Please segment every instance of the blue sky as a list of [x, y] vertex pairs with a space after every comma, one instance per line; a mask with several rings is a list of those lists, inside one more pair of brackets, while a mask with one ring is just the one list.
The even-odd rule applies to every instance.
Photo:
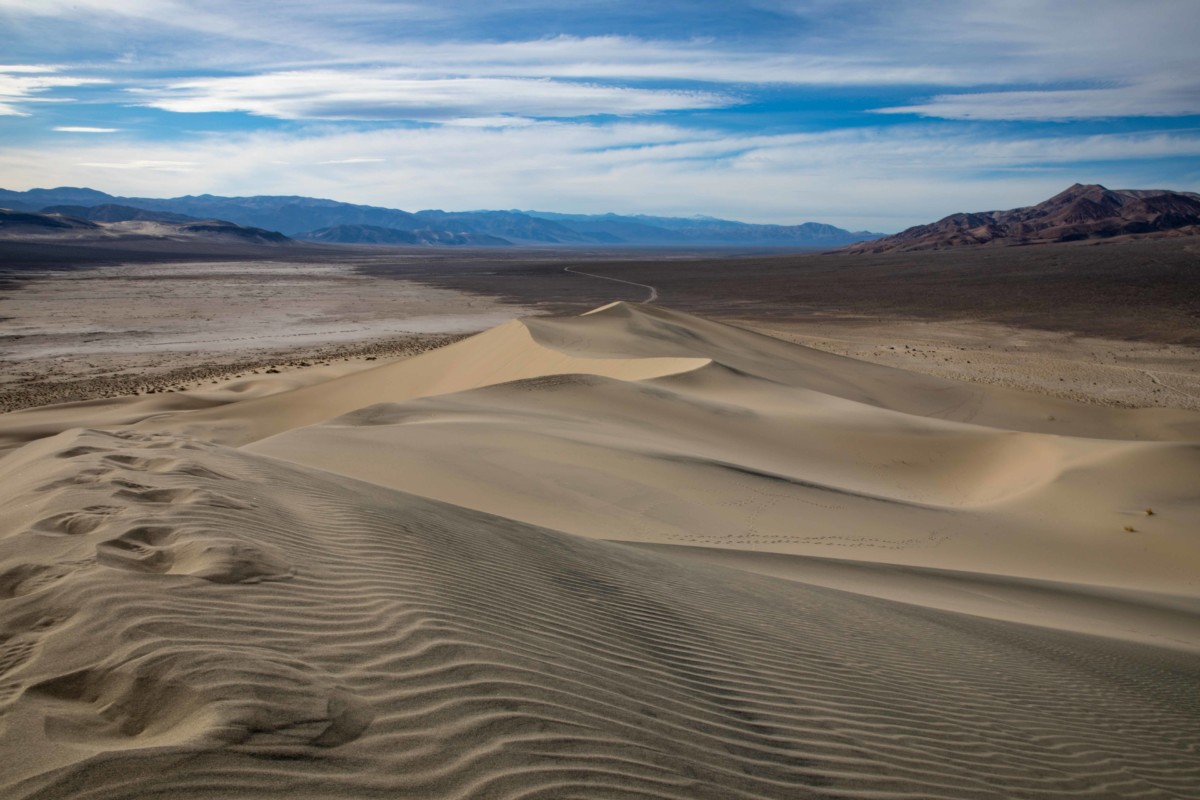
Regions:
[[0, 185], [11, 190], [76, 184], [124, 195], [299, 194], [409, 209], [529, 208], [584, 213], [706, 214], [758, 222], [816, 221], [889, 232], [953, 212], [1034, 204], [1076, 181], [1118, 187], [1200, 189], [1200, 0], [1032, 0], [872, 2], [853, 0], [668, 0], [482, 1], [284, 0], [0, 0]]

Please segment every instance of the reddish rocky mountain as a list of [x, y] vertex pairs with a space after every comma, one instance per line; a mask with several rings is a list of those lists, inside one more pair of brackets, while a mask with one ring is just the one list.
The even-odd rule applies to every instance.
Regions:
[[917, 226], [888, 237], [852, 245], [841, 251], [851, 253], [873, 253], [948, 249], [963, 246], [1016, 245], [1124, 237], [1200, 235], [1200, 194], [1162, 190], [1111, 190], [1098, 184], [1088, 185], [1075, 184], [1059, 194], [1034, 206], [1009, 210], [955, 214], [931, 224]]

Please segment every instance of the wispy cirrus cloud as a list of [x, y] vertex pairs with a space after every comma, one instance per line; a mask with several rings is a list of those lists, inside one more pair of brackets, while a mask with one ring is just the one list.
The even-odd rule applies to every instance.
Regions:
[[69, 133], [96, 134], [102, 134], [115, 133], [121, 130], [117, 128], [96, 127], [82, 126], [55, 126], [51, 129], [56, 132]]
[[194, 172], [201, 162], [195, 161], [161, 160], [132, 158], [128, 160], [120, 161], [97, 162], [93, 161], [85, 162], [79, 162], [77, 166], [94, 168], [106, 170], [126, 170], [144, 172]]
[[955, 64], [964, 76], [950, 85], [965, 87], [992, 84], [986, 91], [946, 91], [925, 99], [878, 109], [881, 113], [906, 114], [957, 120], [1046, 121], [1200, 115], [1200, 72], [1195, 44], [1200, 38], [1200, 8], [1191, 0], [1148, 0], [1139, 4], [1113, 0], [1094, 0], [1085, 5], [1018, 0], [1003, 4], [965, 0], [951, 9], [927, 1], [892, 5], [889, 15], [912, 49], [890, 50], [932, 63]]
[[442, 77], [469, 77], [552, 78], [556, 79], [678, 81], [720, 84], [772, 83], [798, 85], [954, 85], [965, 78], [950, 65], [907, 63], [880, 54], [828, 52], [823, 48], [769, 48], [744, 50], [706, 38], [667, 40], [625, 35], [578, 36], [562, 34], [550, 37], [494, 42], [447, 41], [406, 43], [402, 51], [376, 52], [356, 50], [339, 54], [339, 60], [347, 64], [385, 59], [396, 75], [417, 78]]
[[60, 88], [106, 83], [107, 79], [75, 76], [62, 73], [63, 67], [56, 65], [26, 65], [0, 65], [0, 115], [19, 116], [28, 116], [31, 112], [25, 107], [30, 103], [60, 101], [64, 98], [46, 98], [44, 93]]
[[380, 163], [384, 162], [388, 159], [377, 157], [352, 157], [322, 161], [316, 162], [321, 165], [352, 165], [357, 164]]
[[1173, 76], [1163, 76], [1143, 83], [1084, 89], [1062, 89], [942, 94], [918, 104], [878, 109], [879, 114], [908, 114], [945, 119], [1011, 121], [1020, 120], [1059, 121], [1129, 117], [1173, 117], [1200, 114], [1200, 87]]
[[[697, 110], [733, 105], [724, 87], [735, 85], [739, 96], [754, 86], [838, 87], [925, 87], [926, 97], [880, 106], [880, 111], [952, 119], [1087, 119], [1118, 115], [1157, 116], [1197, 113], [1200, 79], [1194, 44], [1200, 37], [1200, 17], [1192, 0], [1095, 0], [1086, 7], [1021, 0], [1000, 4], [985, 1], [883, 3], [869, 0], [726, 3], [722, 9], [730, 19], [756, 14], [779, 30], [762, 29], [752, 46], [703, 34], [683, 13], [673, 25], [656, 27], [657, 36], [635, 32], [450, 38], [420, 35], [420, 21], [441, 20], [464, 31], [467, 17], [517, 28], [562, 6], [548, 1], [507, 4], [468, 3], [457, 9], [419, 0], [403, 3], [351, 0], [335, 5], [306, 0], [266, 5], [217, 0], [200, 5], [182, 0], [0, 0], [0, 12], [68, 24], [82, 15], [96, 25], [142, 26], [138, 39], [163, 42], [163, 52], [143, 43], [148, 66], [172, 57], [202, 70], [206, 64], [247, 74], [206, 76], [185, 81], [133, 80], [144, 104], [174, 112], [237, 111], [283, 119], [451, 119], [456, 115], [482, 117], [523, 112], [497, 111], [479, 95], [511, 93], [511, 106], [550, 116]], [[707, 84], [691, 94], [646, 88], [647, 82]], [[636, 2], [606, 2], [607, 14], [647, 16]], [[987, 87], [985, 91], [927, 93], [933, 88]], [[783, 37], [787, 19], [796, 20], [802, 35]], [[697, 18], [719, 4], [694, 0]], [[549, 81], [550, 87], [519, 84], [516, 79]], [[567, 95], [573, 89], [582, 95], [573, 105]], [[126, 51], [118, 60], [137, 63]], [[571, 19], [586, 15], [586, 3]]]
[[572, 83], [542, 79], [478, 78], [413, 79], [382, 68], [365, 70], [309, 70], [255, 75], [195, 79], [171, 84], [159, 90], [143, 89], [133, 90], [143, 105], [175, 112], [245, 112], [261, 116], [288, 119], [384, 120], [391, 119], [434, 121], [464, 117], [510, 114], [543, 117], [576, 117], [603, 114], [626, 115], [729, 106], [739, 102], [731, 96], [712, 92], [659, 90]]

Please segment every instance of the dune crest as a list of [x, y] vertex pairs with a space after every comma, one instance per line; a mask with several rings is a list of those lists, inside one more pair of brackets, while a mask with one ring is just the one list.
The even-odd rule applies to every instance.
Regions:
[[695, 357], [599, 357], [577, 356], [537, 344], [524, 324], [515, 320], [459, 343], [394, 364], [386, 365], [313, 386], [200, 413], [146, 420], [141, 426], [149, 430], [176, 431], [227, 444], [240, 445], [295, 428], [317, 423], [377, 402], [397, 402], [417, 397], [440, 395], [524, 378], [563, 374], [593, 374], [610, 376], [625, 380], [639, 380], [698, 368], [708, 363], [707, 359]]

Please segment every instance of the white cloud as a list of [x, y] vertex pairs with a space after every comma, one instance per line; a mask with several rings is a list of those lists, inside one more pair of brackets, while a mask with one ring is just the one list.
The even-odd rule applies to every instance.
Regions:
[[356, 157], [340, 159], [320, 161], [316, 163], [323, 165], [345, 165], [352, 164], [379, 163], [387, 161], [383, 158]]
[[179, 11], [179, 4], [166, 0], [0, 0], [0, 10], [4, 11], [46, 16], [70, 15], [90, 11], [137, 16], [151, 16], [156, 10], [168, 14]]
[[62, 102], [64, 98], [45, 98], [38, 95], [58, 88], [107, 83], [105, 79], [78, 77], [60, 74], [61, 67], [54, 65], [9, 65], [0, 67], [0, 115], [21, 116], [30, 116], [24, 106], [29, 103], [57, 101]]
[[14, 73], [18, 74], [31, 73], [50, 73], [58, 71], [61, 67], [57, 65], [37, 64], [11, 64], [9, 65], [0, 65], [0, 73]]
[[[400, 56], [393, 52], [375, 55], [386, 58], [397, 74], [413, 77], [486, 77], [491, 76], [596, 80], [656, 80], [709, 82], [718, 84], [773, 83], [801, 85], [927, 84], [952, 85], [963, 77], [949, 66], [901, 63], [868, 54], [823, 53], [811, 48], [784, 51], [731, 47], [707, 40], [663, 41], [616, 35], [582, 37], [563, 35], [540, 39], [492, 42], [405, 43]], [[343, 54], [343, 58], [354, 61], [370, 57], [357, 50]]]
[[1032, 120], [1055, 121], [1125, 117], [1167, 117], [1200, 114], [1200, 87], [1181, 85], [1178, 80], [1165, 79], [1156, 83], [1091, 89], [966, 93], [937, 95], [926, 102], [912, 105], [879, 109], [878, 113], [897, 114], [915, 114], [926, 117], [967, 120]]
[[57, 132], [72, 133], [81, 133], [96, 134], [115, 133], [121, 129], [113, 128], [78, 126], [56, 126], [52, 129]]
[[[512, 106], [565, 117], [599, 113], [622, 114], [715, 107], [718, 95], [687, 96], [639, 86], [581, 88], [579, 104], [513, 80], [548, 79], [551, 86], [576, 87], [566, 82], [695, 81], [723, 85], [861, 86], [988, 87], [981, 93], [943, 92], [929, 100], [885, 109], [953, 119], [1075, 119], [1111, 116], [1115, 108], [1128, 115], [1157, 116], [1200, 113], [1200, 78], [1195, 43], [1200, 40], [1200, 20], [1195, 0], [1092, 0], [1086, 4], [983, 0], [887, 2], [876, 0], [751, 0], [729, 3], [731, 17], [758, 6], [795, 14], [802, 22], [769, 33], [791, 33], [784, 46], [773, 36], [717, 40], [689, 39], [686, 15], [664, 26], [661, 40], [634, 35], [571, 36], [482, 41], [436, 41], [409, 34], [408, 22], [443, 19], [449, 31], [456, 17], [500, 11], [475, 3], [283, 0], [267, 4], [213, 0], [0, 0], [0, 12], [57, 25], [86, 24], [110, 32], [115, 41], [138, 40], [147, 63], [254, 72], [244, 77], [210, 77], [149, 89], [144, 102], [173, 111], [234, 110], [284, 118], [372, 119], [486, 117], [527, 112], [494, 110], [503, 103], [483, 101], [488, 84], [453, 84], [457, 79], [487, 81], [499, 93], [513, 89]], [[553, 2], [505, 4], [505, 11], [538, 17], [555, 8]], [[112, 58], [130, 57], [125, 44]]]
[[76, 166], [96, 168], [107, 170], [126, 170], [160, 172], [192, 172], [201, 163], [193, 161], [156, 160], [138, 159], [132, 159], [124, 161], [98, 162], [81, 162]]
[[[285, 63], [320, 64], [371, 64], [409, 70], [414, 77], [541, 77], [598, 79], [679, 79], [724, 83], [769, 82], [846, 85], [913, 84], [960, 85], [1045, 80], [1046, 76], [1098, 80], [1139, 74], [1149, 66], [1177, 58], [1192, 64], [1197, 25], [1194, 0], [1093, 0], [1086, 5], [1029, 0], [1010, 0], [1002, 5], [986, 0], [886, 2], [793, 0], [785, 3], [729, 2], [730, 18], [758, 5], [773, 5], [776, 11], [792, 10], [802, 20], [785, 46], [740, 40], [727, 42], [690, 39], [686, 14], [658, 29], [670, 32], [658, 41], [634, 35], [566, 36], [503, 41], [501, 32], [489, 41], [432, 41], [408, 34], [407, 23], [496, 12], [485, 4], [344, 0], [336, 4], [298, 0], [261, 3], [219, 0], [0, 0], [0, 10], [21, 16], [51, 18], [57, 25], [84, 18], [91, 25], [127, 32], [135, 23], [141, 41], [169, 40], [179, 59], [191, 65], [258, 65], [276, 72]], [[505, 4], [507, 12], [539, 17], [558, 8], [555, 2]], [[599, 18], [605, 14], [607, 2], [593, 12]], [[228, 38], [214, 49], [213, 36]]]
[[309, 70], [245, 76], [204, 78], [171, 84], [160, 90], [135, 90], [143, 105], [175, 112], [217, 112], [242, 111], [261, 116], [288, 119], [383, 120], [396, 119], [436, 121], [445, 119], [511, 114], [544, 117], [571, 117], [601, 114], [629, 115], [663, 111], [720, 107], [738, 102], [731, 97], [707, 92], [663, 91], [529, 79], [487, 78], [415, 79], [398, 76], [389, 70]]
[[536, 120], [527, 117], [507, 116], [494, 116], [492, 117], [463, 117], [443, 122], [447, 125], [480, 128], [500, 128], [527, 127], [537, 124]]
[[983, 120], [1070, 120], [1121, 117], [1162, 117], [1200, 114], [1200, 63], [1195, 42], [1200, 41], [1200, 17], [1195, 0], [1092, 0], [1085, 4], [1016, 0], [1004, 3], [964, 0], [953, 7], [927, 1], [887, 5], [884, 22], [901, 31], [912, 49], [885, 48], [894, 57], [934, 64], [953, 64], [964, 76], [954, 83], [964, 87], [990, 83], [1006, 89], [938, 94], [928, 100], [880, 110], [886, 113], [913, 113], [928, 117]]

